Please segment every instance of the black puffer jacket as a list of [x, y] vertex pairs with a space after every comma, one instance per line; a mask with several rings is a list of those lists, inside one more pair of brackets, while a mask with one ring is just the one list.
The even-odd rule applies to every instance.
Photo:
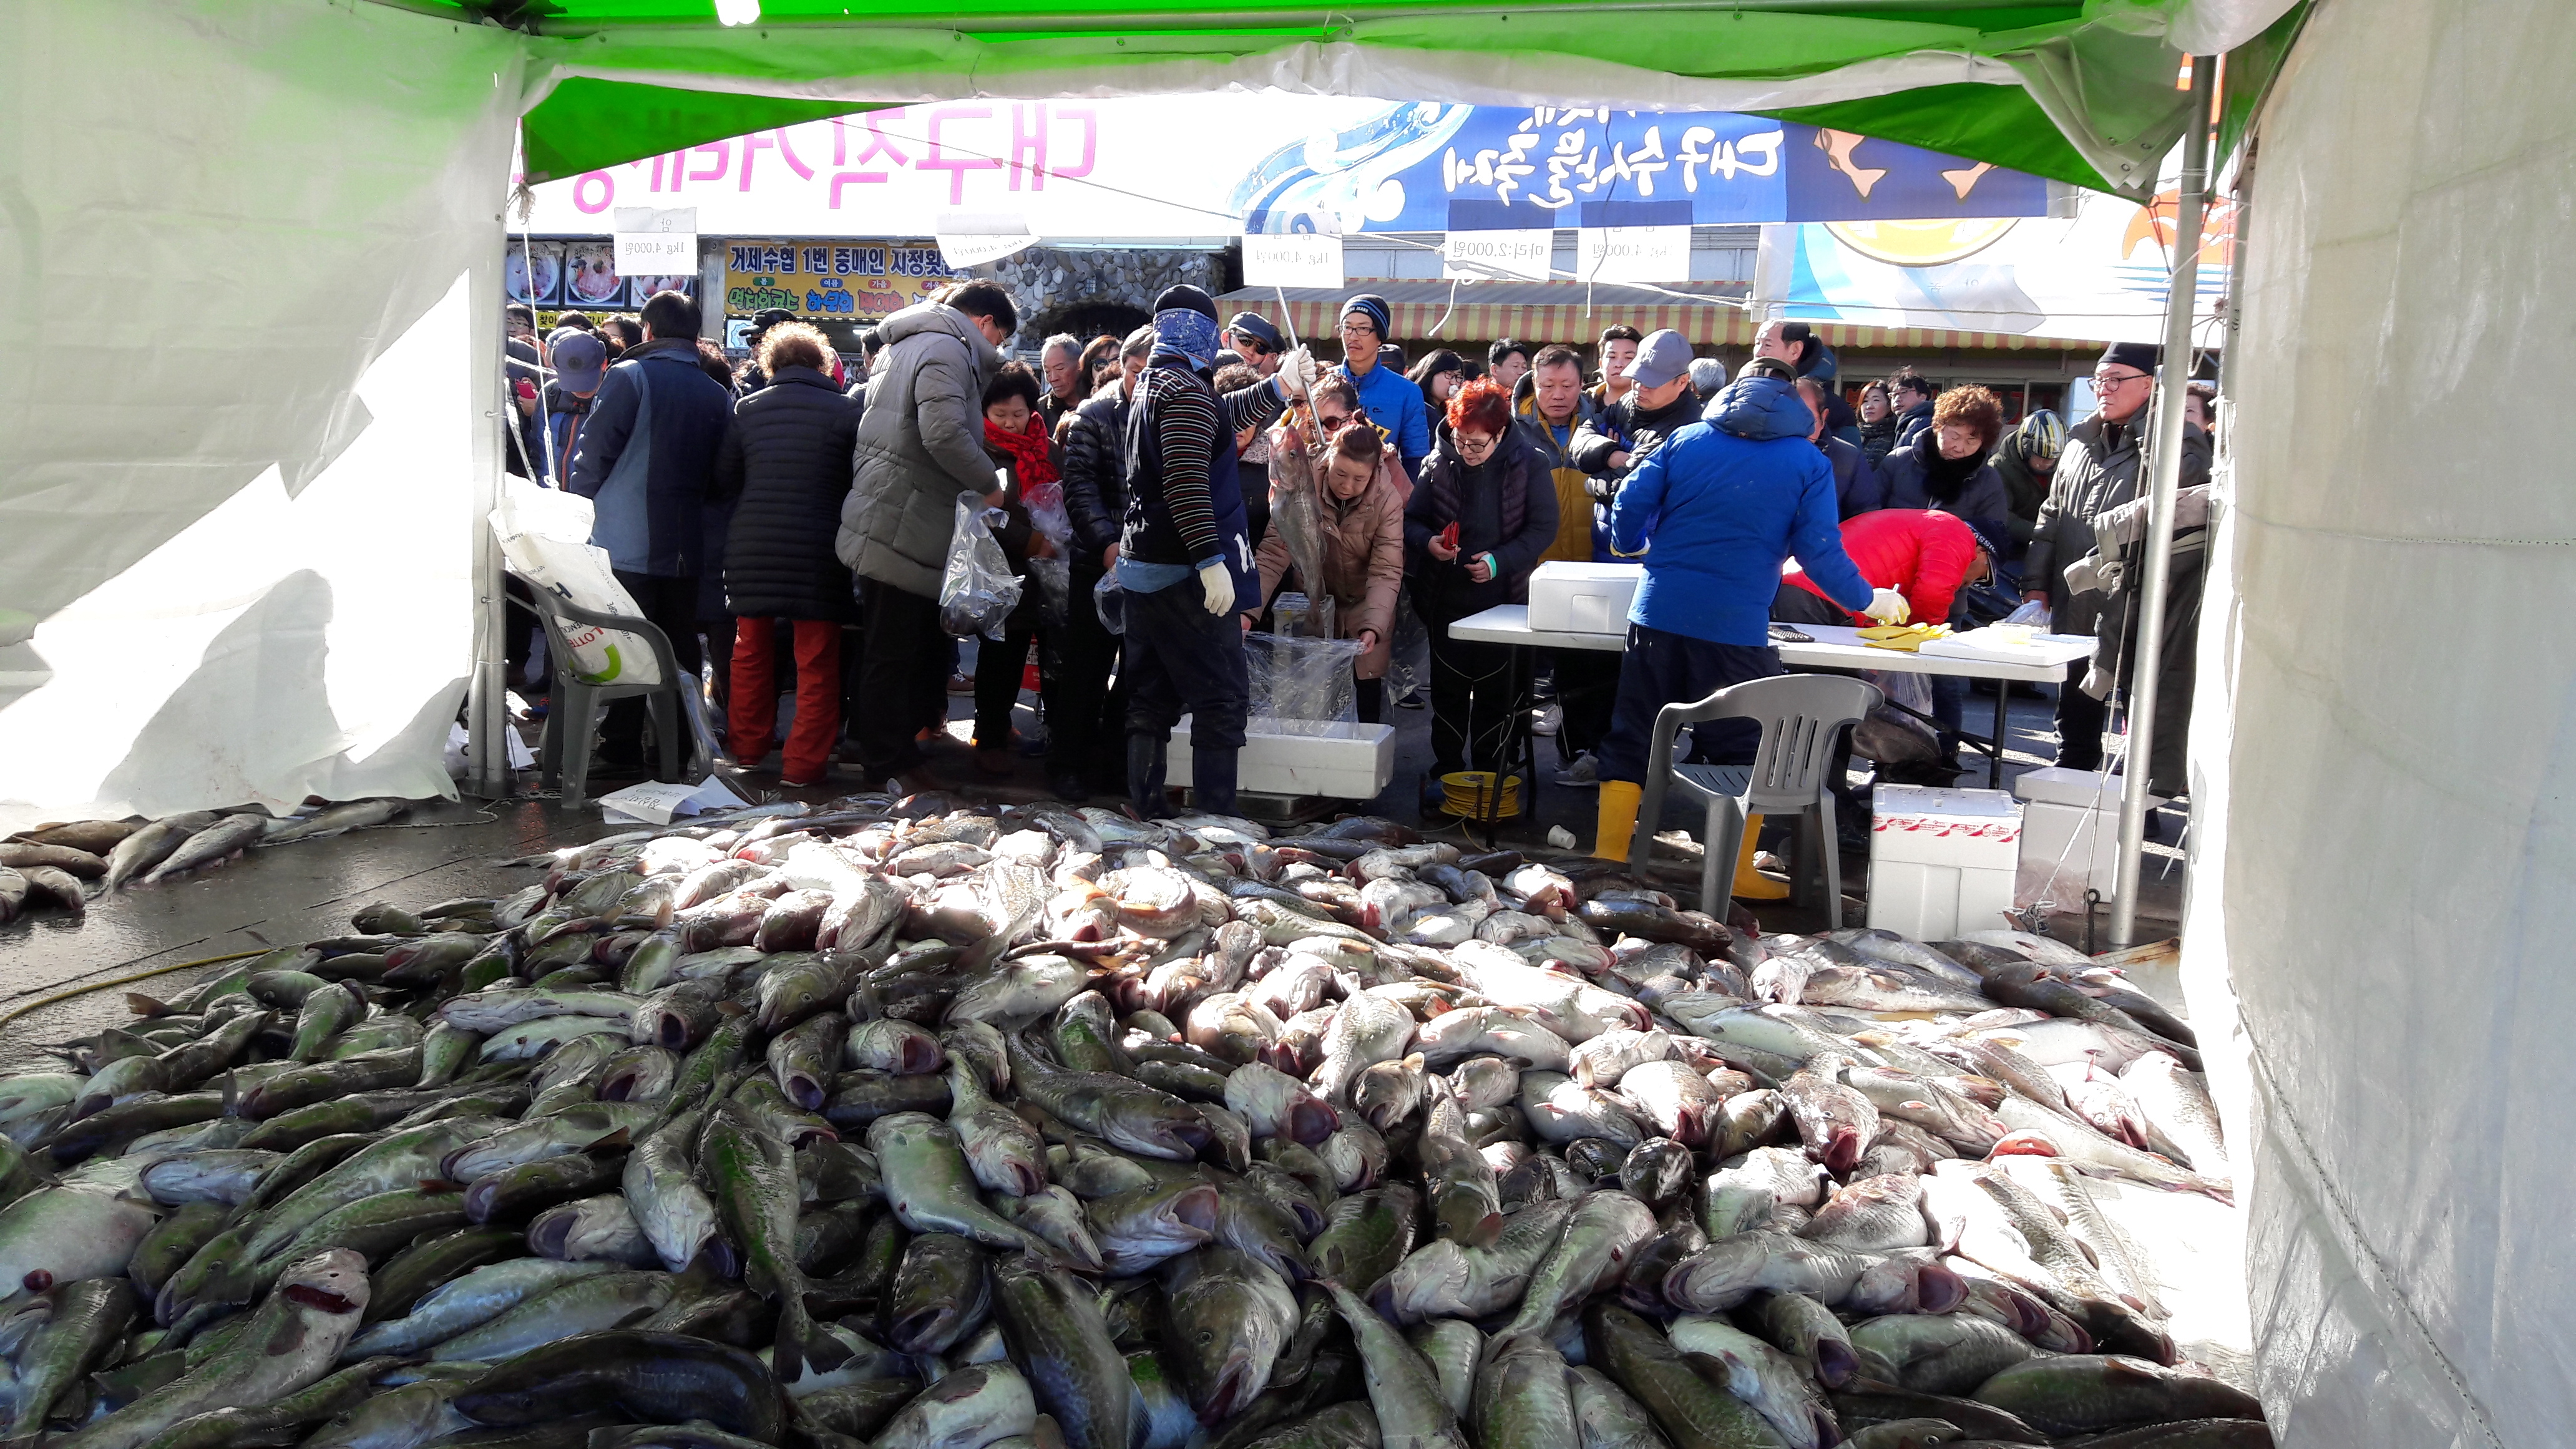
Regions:
[[1113, 387], [1079, 404], [1064, 434], [1061, 465], [1066, 508], [1071, 522], [1074, 559], [1097, 567], [1101, 553], [1120, 540], [1125, 512], [1125, 440], [1130, 402], [1123, 392]]
[[716, 460], [714, 493], [737, 498], [724, 563], [726, 606], [734, 616], [853, 621], [851, 573], [834, 554], [835, 534], [850, 485], [849, 460], [862, 407], [815, 369], [790, 365], [759, 390], [742, 397]]

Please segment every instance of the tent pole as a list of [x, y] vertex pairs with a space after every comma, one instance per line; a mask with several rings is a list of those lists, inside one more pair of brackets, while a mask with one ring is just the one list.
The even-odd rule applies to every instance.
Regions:
[[2192, 374], [2194, 313], [2210, 155], [2210, 112], [2216, 57], [2193, 56], [2189, 125], [2185, 133], [2161, 370], [2154, 424], [2150, 515], [2136, 644], [2131, 653], [2126, 757], [2110, 940], [2115, 950], [2134, 944], [2147, 797], [2149, 792], [2166, 603], [2170, 587], [2172, 537], [2184, 442], [2186, 386]]
[[516, 403], [507, 386], [497, 319], [501, 316], [499, 279], [503, 269], [496, 265], [487, 269], [493, 280], [488, 298], [480, 285], [474, 289], [479, 315], [473, 331], [477, 352], [475, 367], [498, 406], [481, 414], [486, 447], [478, 449], [477, 483], [472, 491], [472, 647], [467, 699], [467, 776], [464, 793], [494, 801], [510, 796], [513, 777], [507, 748], [506, 609], [499, 545], [487, 518], [498, 502], [506, 439], [515, 434]]

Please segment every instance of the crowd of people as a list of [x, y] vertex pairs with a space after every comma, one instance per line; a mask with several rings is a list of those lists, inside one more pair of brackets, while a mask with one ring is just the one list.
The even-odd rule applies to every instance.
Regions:
[[[594, 499], [595, 535], [623, 584], [691, 671], [713, 656], [728, 754], [753, 769], [778, 745], [785, 784], [819, 784], [837, 755], [865, 781], [929, 789], [954, 689], [974, 694], [972, 767], [995, 777], [1014, 770], [1013, 709], [1032, 673], [1046, 719], [1045, 771], [1064, 799], [1122, 796], [1146, 814], [1164, 808], [1168, 732], [1191, 715], [1194, 794], [1202, 808], [1231, 811], [1249, 694], [1244, 640], [1292, 583], [1352, 642], [1358, 717], [1428, 705], [1433, 755], [1422, 805], [1437, 809], [1443, 775], [1500, 768], [1521, 719], [1560, 737], [1562, 785], [1602, 789], [1597, 851], [1624, 854], [1655, 710], [1780, 670], [1773, 625], [1976, 620], [1970, 600], [2046, 603], [2059, 631], [2101, 632], [2109, 644], [2058, 692], [2059, 764], [2098, 769], [2107, 696], [2134, 634], [2134, 546], [2145, 530], [2141, 438], [2158, 350], [2116, 344], [2093, 374], [2100, 409], [2072, 430], [2044, 410], [2008, 429], [1996, 395], [1902, 371], [1845, 401], [1832, 349], [1804, 322], [1771, 321], [1733, 379], [1675, 332], [1608, 327], [1591, 370], [1574, 347], [1496, 341], [1479, 361], [1444, 347], [1407, 367], [1382, 298], [1360, 293], [1340, 309], [1338, 363], [1322, 364], [1256, 313], [1223, 320], [1204, 291], [1175, 286], [1128, 337], [1045, 337], [1031, 367], [1003, 351], [1020, 328], [1015, 301], [998, 282], [970, 280], [886, 318], [854, 358], [785, 313], [755, 318], [751, 357], [731, 369], [685, 294], [656, 294], [633, 321], [564, 315], [541, 341], [524, 309], [512, 309], [513, 471]], [[1501, 646], [1451, 638], [1453, 622], [1527, 596], [1532, 572], [1549, 560], [1644, 563], [1626, 652], [1562, 651], [1545, 660], [1541, 700]], [[2207, 479], [2207, 391], [2196, 385], [2165, 659], [2155, 789], [2178, 794]], [[980, 649], [969, 686], [937, 602], [962, 499], [1031, 586]], [[642, 710], [622, 703], [603, 724], [602, 772], [643, 772]], [[1301, 563], [1271, 516], [1274, 488], [1310, 491], [1318, 542]], [[1935, 679], [1931, 714], [1955, 732], [1965, 703], [1960, 681]], [[1749, 735], [1701, 729], [1699, 758], [1750, 757]], [[794, 673], [794, 722], [778, 741], [780, 671]]]

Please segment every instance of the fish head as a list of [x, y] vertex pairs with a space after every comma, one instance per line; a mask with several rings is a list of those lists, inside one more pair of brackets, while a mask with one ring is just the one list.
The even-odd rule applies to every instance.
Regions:
[[340, 1247], [291, 1263], [276, 1282], [279, 1295], [306, 1308], [334, 1315], [362, 1313], [369, 1300], [370, 1286], [365, 1257], [354, 1250]]
[[1712, 1312], [1736, 1306], [1752, 1293], [1775, 1246], [1775, 1235], [1757, 1231], [1720, 1238], [1675, 1266], [1665, 1276], [1662, 1294], [1671, 1305], [1699, 1312]]
[[1175, 1161], [1194, 1160], [1215, 1141], [1215, 1132], [1204, 1119], [1186, 1103], [1160, 1092], [1142, 1088], [1132, 1091], [1115, 1091], [1104, 1096], [1100, 1112], [1102, 1135], [1114, 1145]]

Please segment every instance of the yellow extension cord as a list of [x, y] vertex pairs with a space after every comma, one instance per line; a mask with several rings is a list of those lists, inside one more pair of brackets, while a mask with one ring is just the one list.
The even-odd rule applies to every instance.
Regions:
[[1488, 796], [1495, 787], [1496, 773], [1488, 771], [1465, 771], [1445, 774], [1439, 778], [1444, 791], [1440, 810], [1451, 816], [1473, 819], [1517, 817], [1520, 779], [1517, 775], [1503, 777], [1500, 808], [1488, 808]]
[[5, 1026], [42, 1008], [91, 993], [189, 969], [219, 964], [268, 954], [267, 949], [257, 949], [169, 964], [56, 991], [0, 1011], [0, 1026]]

